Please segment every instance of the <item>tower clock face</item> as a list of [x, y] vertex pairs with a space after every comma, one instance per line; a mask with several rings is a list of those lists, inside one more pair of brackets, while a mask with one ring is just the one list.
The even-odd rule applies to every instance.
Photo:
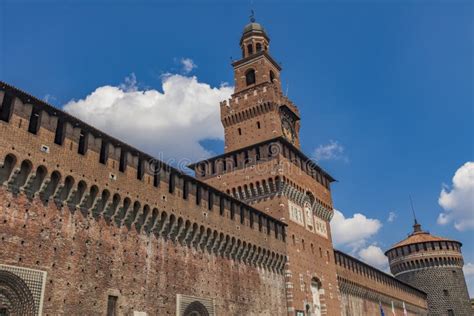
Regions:
[[291, 122], [289, 118], [283, 117], [282, 120], [282, 129], [284, 137], [290, 141], [292, 143], [294, 143], [296, 139], [294, 124], [295, 123]]

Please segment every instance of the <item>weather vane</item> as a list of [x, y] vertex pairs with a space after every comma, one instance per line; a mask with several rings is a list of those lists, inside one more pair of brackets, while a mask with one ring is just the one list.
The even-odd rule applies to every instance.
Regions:
[[255, 23], [256, 19], [255, 21], [255, 14], [253, 9], [251, 10], [250, 21], [253, 23]]

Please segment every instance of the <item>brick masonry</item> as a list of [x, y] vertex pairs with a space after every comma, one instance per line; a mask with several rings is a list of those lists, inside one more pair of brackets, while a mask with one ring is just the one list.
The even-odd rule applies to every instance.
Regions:
[[[298, 109], [281, 91], [279, 66], [269, 54], [269, 38], [258, 24], [252, 23], [246, 29], [241, 42], [243, 59], [234, 62], [236, 90], [231, 99], [221, 103], [221, 118], [225, 131], [226, 153], [191, 166], [196, 172], [195, 179], [43, 102], [32, 96], [5, 83], [0, 83], [0, 232], [1, 264], [34, 269], [47, 272], [43, 303], [44, 315], [73, 314], [89, 315], [102, 314], [131, 315], [135, 312], [159, 315], [186, 313], [186, 307], [176, 305], [180, 297], [198, 310], [207, 307], [219, 315], [375, 315], [380, 312], [380, 303], [388, 315], [393, 301], [397, 314], [402, 314], [404, 302], [409, 315], [427, 315], [426, 293], [333, 249], [330, 225], [333, 210], [330, 183], [335, 180], [300, 151]], [[0, 298], [0, 309], [9, 302]], [[1, 277], [0, 286], [10, 286]], [[116, 310], [110, 314], [111, 303]]]

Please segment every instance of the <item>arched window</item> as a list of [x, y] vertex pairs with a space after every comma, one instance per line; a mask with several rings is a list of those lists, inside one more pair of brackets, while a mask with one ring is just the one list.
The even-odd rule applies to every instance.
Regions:
[[248, 55], [254, 54], [253, 53], [253, 48], [252, 44], [248, 44], [247, 47]]
[[255, 84], [255, 71], [254, 69], [250, 69], [246, 72], [245, 77], [246, 75], [246, 85], [248, 86], [254, 84]]
[[320, 296], [321, 288], [322, 290], [321, 284], [316, 278], [312, 278], [311, 283], [312, 303], [312, 313], [311, 315], [317, 316], [321, 316], [321, 305]]
[[259, 52], [262, 50], [262, 44], [261, 43], [257, 43], [256, 46], [256, 51]]
[[271, 70], [270, 71], [270, 82], [273, 82], [275, 78], [274, 72]]

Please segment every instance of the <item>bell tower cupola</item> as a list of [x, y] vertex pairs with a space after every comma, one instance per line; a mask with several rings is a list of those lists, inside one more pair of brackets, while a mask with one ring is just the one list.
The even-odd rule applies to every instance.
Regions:
[[281, 68], [273, 59], [269, 53], [269, 47], [270, 39], [265, 29], [261, 24], [256, 22], [253, 11], [250, 17], [250, 22], [245, 26], [239, 43], [242, 51], [242, 58], [233, 63], [235, 74], [235, 94], [247, 90], [253, 87], [267, 83], [274, 84], [280, 91], [280, 85], [279, 80]]
[[240, 44], [242, 51], [242, 58], [245, 58], [257, 53], [264, 51], [268, 51], [270, 41], [264, 29], [260, 24], [256, 22], [254, 15], [252, 10], [252, 14], [250, 18], [250, 23], [245, 26], [240, 42]]

